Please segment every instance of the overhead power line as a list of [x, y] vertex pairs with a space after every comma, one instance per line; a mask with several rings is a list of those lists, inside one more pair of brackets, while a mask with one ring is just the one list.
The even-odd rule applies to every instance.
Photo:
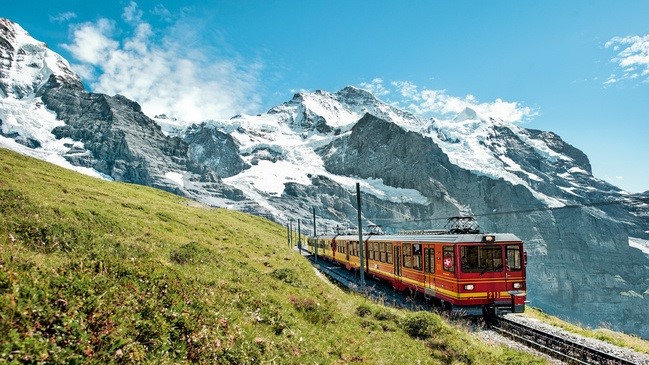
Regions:
[[[526, 209], [503, 211], [496, 211], [481, 213], [470, 214], [474, 217], [483, 217], [513, 214], [517, 214], [559, 210], [610, 205], [637, 202], [635, 203], [649, 204], [649, 197], [623, 197], [605, 201], [600, 201], [581, 204], [572, 204], [559, 207], [538, 207]], [[430, 218], [408, 219], [403, 220], [395, 218], [366, 218], [367, 220], [379, 222], [407, 222], [444, 221], [448, 219], [448, 217], [442, 218]], [[406, 214], [397, 211], [386, 207], [380, 204], [366, 200], [366, 203], [375, 205], [399, 214], [406, 217]]]

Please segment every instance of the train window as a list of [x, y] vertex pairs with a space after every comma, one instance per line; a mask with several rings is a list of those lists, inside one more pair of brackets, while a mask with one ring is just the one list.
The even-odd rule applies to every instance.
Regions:
[[426, 248], [424, 251], [424, 271], [428, 273], [434, 273], [434, 249], [430, 248]]
[[462, 272], [471, 273], [478, 272], [482, 274], [486, 272], [499, 272], [503, 270], [502, 259], [502, 247], [497, 245], [491, 245], [489, 246], [462, 246], [460, 249]]
[[402, 254], [403, 256], [403, 260], [402, 262], [404, 267], [408, 268], [412, 267], [412, 249], [411, 247], [412, 245], [408, 243], [404, 243], [403, 246], [403, 250]]
[[454, 247], [452, 246], [444, 246], [443, 249], [443, 266], [445, 271], [454, 272], [455, 270], [455, 258]]
[[519, 271], [522, 269], [521, 252], [519, 245], [507, 245], [506, 248], [506, 264], [508, 269], [512, 271]]
[[413, 244], [412, 247], [412, 253], [413, 251], [412, 258], [412, 266], [413, 268], [421, 271], [422, 270], [421, 263], [421, 245], [419, 244]]
[[421, 255], [421, 245], [419, 244], [414, 244], [412, 245], [413, 251], [413, 255]]
[[386, 259], [387, 263], [392, 264], [393, 262], [393, 255], [390, 251], [389, 253], [388, 251]]

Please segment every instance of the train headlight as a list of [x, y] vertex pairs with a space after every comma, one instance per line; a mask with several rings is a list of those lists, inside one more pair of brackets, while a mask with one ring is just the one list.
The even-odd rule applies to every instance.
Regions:
[[464, 287], [464, 289], [469, 291], [474, 289], [474, 285], [472, 284], [465, 284]]
[[496, 239], [495, 235], [484, 235], [482, 238], [482, 242], [487, 243], [494, 243]]
[[516, 283], [513, 283], [513, 287], [514, 289], [518, 289], [522, 288], [522, 283], [518, 282], [514, 282]]

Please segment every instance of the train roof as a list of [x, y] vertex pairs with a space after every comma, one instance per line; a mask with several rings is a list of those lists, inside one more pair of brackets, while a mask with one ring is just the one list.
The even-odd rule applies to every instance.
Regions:
[[[480, 243], [487, 242], [491, 243], [502, 242], [521, 242], [521, 239], [511, 233], [481, 233], [477, 234], [433, 234], [411, 235], [371, 235], [363, 234], [363, 241], [384, 242], [425, 242], [448, 243]], [[317, 237], [323, 239], [331, 239], [335, 237], [338, 240], [358, 241], [358, 234], [354, 235], [323, 235]], [[487, 239], [490, 235], [491, 239]]]

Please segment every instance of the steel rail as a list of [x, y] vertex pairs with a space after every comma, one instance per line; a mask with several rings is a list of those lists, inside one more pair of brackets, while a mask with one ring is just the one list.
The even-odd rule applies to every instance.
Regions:
[[569, 364], [594, 364], [617, 365], [633, 365], [634, 363], [588, 346], [574, 342], [568, 339], [551, 334], [542, 331], [501, 317], [497, 317], [492, 324], [492, 328], [504, 336], [528, 346], [559, 360], [563, 361]]
[[348, 270], [343, 266], [336, 262], [325, 260], [319, 260], [315, 263], [312, 255], [305, 255], [311, 262], [315, 268], [323, 274], [347, 289], [363, 295], [376, 302], [394, 307], [405, 308], [413, 310], [422, 310], [429, 307], [430, 303], [426, 303], [424, 296], [409, 296], [401, 292], [397, 291], [389, 284], [383, 281], [376, 279], [371, 275], [366, 277], [366, 284], [364, 287], [359, 284], [359, 276], [353, 271]]

